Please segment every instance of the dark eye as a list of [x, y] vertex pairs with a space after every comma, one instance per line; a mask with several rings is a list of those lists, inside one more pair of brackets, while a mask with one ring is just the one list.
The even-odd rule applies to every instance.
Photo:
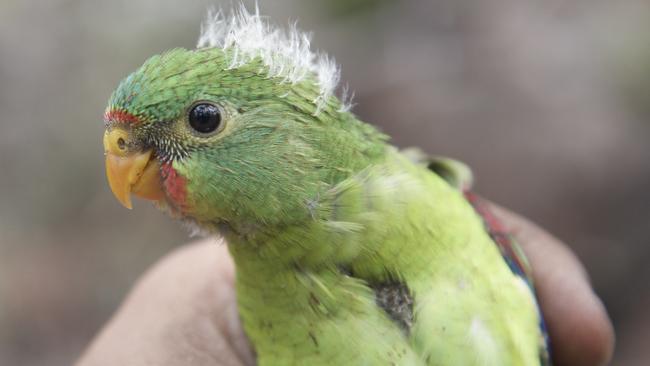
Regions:
[[189, 120], [189, 123], [192, 128], [198, 132], [203, 133], [210, 133], [218, 129], [221, 123], [221, 114], [219, 109], [217, 106], [207, 103], [196, 104], [190, 111], [188, 116]]

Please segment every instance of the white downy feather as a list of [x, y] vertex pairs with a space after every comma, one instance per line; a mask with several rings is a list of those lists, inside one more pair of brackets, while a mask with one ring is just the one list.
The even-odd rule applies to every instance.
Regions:
[[[324, 54], [313, 52], [310, 48], [311, 34], [299, 31], [295, 24], [291, 24], [288, 30], [274, 27], [263, 17], [259, 13], [259, 8], [256, 4], [254, 13], [249, 12], [242, 3], [238, 8], [233, 10], [226, 16], [221, 10], [209, 12], [206, 20], [202, 26], [197, 48], [220, 48], [225, 50], [232, 49], [233, 55], [229, 68], [237, 68], [259, 58], [268, 69], [268, 76], [273, 77], [281, 77], [285, 82], [296, 83], [302, 81], [309, 75], [314, 75], [319, 88], [319, 95], [314, 101], [317, 114], [333, 94], [338, 84], [340, 77], [340, 70], [333, 59]], [[347, 99], [347, 93], [343, 94], [341, 111], [348, 111], [351, 105]]]

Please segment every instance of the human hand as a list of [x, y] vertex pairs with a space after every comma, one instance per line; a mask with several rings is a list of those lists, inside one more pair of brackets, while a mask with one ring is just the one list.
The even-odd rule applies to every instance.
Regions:
[[[115, 314], [78, 361], [77, 366], [126, 365], [254, 365], [254, 356], [243, 332], [237, 311], [234, 283], [234, 266], [225, 245], [214, 240], [205, 240], [177, 250], [162, 260], [145, 274]], [[502, 208], [494, 207], [497, 214], [522, 246], [533, 268], [535, 283], [541, 307], [547, 323], [552, 345], [554, 365], [589, 366], [607, 364], [613, 352], [614, 332], [603, 305], [591, 289], [585, 270], [566, 246], [530, 222]]]

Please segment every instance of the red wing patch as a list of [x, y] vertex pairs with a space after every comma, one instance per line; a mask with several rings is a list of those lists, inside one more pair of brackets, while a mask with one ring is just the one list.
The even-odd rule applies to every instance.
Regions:
[[513, 272], [521, 276], [532, 286], [532, 275], [530, 266], [519, 246], [500, 220], [496, 216], [481, 197], [474, 193], [469, 191], [465, 191], [464, 195], [484, 222], [486, 229], [491, 237], [497, 245], [502, 255]]

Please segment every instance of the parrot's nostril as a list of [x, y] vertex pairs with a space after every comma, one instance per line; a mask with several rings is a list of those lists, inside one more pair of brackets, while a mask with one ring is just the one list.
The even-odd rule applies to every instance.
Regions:
[[106, 152], [114, 154], [121, 156], [125, 156], [129, 154], [129, 137], [128, 132], [121, 129], [112, 129], [106, 131], [104, 135], [103, 141], [105, 153]]

